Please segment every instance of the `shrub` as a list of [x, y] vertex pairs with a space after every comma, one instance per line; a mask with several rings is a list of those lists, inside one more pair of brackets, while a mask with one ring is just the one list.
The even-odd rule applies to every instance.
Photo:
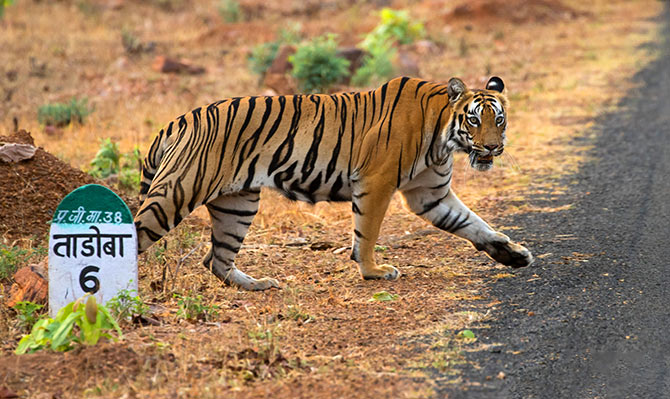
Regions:
[[377, 44], [367, 49], [368, 54], [364, 56], [362, 65], [357, 69], [352, 78], [352, 83], [357, 86], [365, 86], [369, 84], [378, 84], [390, 78], [393, 74], [393, 69], [392, 60], [397, 52], [388, 41], [386, 42]]
[[87, 99], [78, 100], [74, 98], [68, 103], [58, 103], [43, 105], [38, 110], [38, 120], [41, 124], [61, 127], [66, 126], [73, 122], [84, 123], [85, 117], [89, 115], [93, 110], [87, 106]]
[[298, 47], [296, 53], [289, 57], [289, 61], [293, 66], [292, 74], [297, 80], [303, 90], [310, 93], [318, 91], [322, 92], [332, 85], [338, 82], [348, 74], [349, 61], [341, 57], [337, 56], [337, 43], [333, 34], [328, 34], [316, 38]]
[[381, 20], [375, 29], [366, 36], [361, 44], [362, 49], [370, 49], [382, 45], [387, 42], [403, 44], [409, 44], [425, 35], [423, 23], [419, 22], [411, 22], [408, 10], [395, 10], [388, 8], [383, 8], [380, 13]]
[[13, 4], [13, 0], [0, 0], [0, 17], [1, 19], [4, 15], [4, 11], [5, 7], [7, 7]]
[[139, 149], [136, 146], [132, 152], [125, 154], [121, 154], [117, 144], [109, 139], [102, 139], [100, 148], [91, 162], [92, 168], [87, 172], [91, 175], [100, 179], [105, 179], [114, 175], [118, 176], [118, 183], [119, 187], [127, 189], [138, 188], [141, 176], [140, 174], [141, 156]]
[[236, 0], [220, 0], [218, 8], [219, 13], [225, 22], [230, 23], [237, 22], [243, 19], [242, 13], [239, 4]]
[[120, 161], [121, 155], [117, 144], [108, 138], [101, 140], [101, 146], [91, 163], [92, 168], [89, 172], [89, 174], [97, 178], [104, 179], [114, 174], [118, 174], [120, 167]]

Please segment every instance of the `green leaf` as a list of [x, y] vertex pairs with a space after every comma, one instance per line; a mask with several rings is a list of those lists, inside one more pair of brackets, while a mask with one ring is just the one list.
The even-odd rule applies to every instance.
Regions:
[[72, 329], [74, 325], [77, 318], [82, 316], [77, 312], [75, 313], [70, 313], [60, 325], [56, 331], [55, 330], [51, 338], [51, 349], [56, 350], [70, 340], [69, 339], [68, 336]]
[[458, 334], [457, 334], [459, 338], [464, 338], [473, 339], [475, 338], [475, 334], [470, 330], [468, 329], [460, 331]]
[[372, 300], [384, 302], [387, 301], [393, 301], [397, 299], [399, 295], [388, 293], [390, 292], [385, 291], [381, 291], [376, 293], [372, 295]]

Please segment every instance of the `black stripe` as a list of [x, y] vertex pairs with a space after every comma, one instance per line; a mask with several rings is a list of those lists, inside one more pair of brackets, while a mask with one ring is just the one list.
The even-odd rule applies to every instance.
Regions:
[[249, 164], [248, 170], [247, 173], [247, 177], [243, 185], [243, 189], [247, 189], [251, 187], [251, 184], [255, 175], [255, 166], [261, 154], [257, 154], [252, 160]]
[[394, 100], [393, 105], [391, 109], [391, 117], [389, 118], [386, 145], [387, 149], [389, 143], [392, 130], [393, 117], [395, 114], [395, 110], [405, 85], [409, 79], [408, 77], [403, 77], [400, 82], [395, 99]]
[[284, 165], [289, 160], [291, 155], [292, 155], [294, 143], [294, 138], [298, 130], [301, 113], [301, 108], [302, 96], [294, 96], [293, 99], [294, 111], [291, 125], [284, 141], [279, 146], [273, 155], [272, 160], [268, 168], [268, 176], [269, 176], [280, 167]]
[[243, 236], [239, 236], [235, 234], [228, 232], [224, 232], [224, 235], [230, 237], [236, 241], [240, 244], [242, 244], [244, 237]]
[[286, 98], [283, 96], [279, 96], [277, 99], [280, 105], [280, 108], [276, 118], [265, 139], [263, 144], [265, 144], [273, 137], [279, 126], [283, 118], [284, 110], [285, 112]]
[[242, 210], [227, 208], [220, 207], [209, 203], [207, 207], [212, 209], [217, 212], [233, 215], [241, 217], [246, 217], [255, 216], [258, 210]]
[[429, 212], [440, 204], [442, 200], [443, 200], [449, 195], [449, 191], [444, 196], [435, 201], [425, 204], [423, 210], [416, 214], [420, 216], [425, 214]]
[[349, 199], [339, 194], [340, 189], [343, 187], [342, 172], [340, 172], [334, 182], [330, 190], [328, 198], [329, 198], [329, 201], [337, 201], [335, 202], [344, 201], [348, 201]]
[[272, 97], [266, 97], [265, 102], [266, 107], [262, 117], [261, 122], [259, 126], [250, 137], [250, 138], [246, 140], [238, 156], [238, 164], [234, 173], [233, 178], [235, 178], [239, 172], [241, 168], [242, 164], [252, 153], [255, 149], [260, 137], [269, 118], [272, 108]]
[[352, 202], [352, 209], [353, 213], [360, 215], [364, 215], [363, 214], [360, 209], [356, 203], [357, 202]]
[[354, 234], [360, 239], [365, 239], [364, 235], [359, 231], [356, 229], [354, 229]]
[[335, 171], [336, 170], [337, 162], [338, 157], [341, 150], [342, 138], [344, 134], [346, 128], [347, 112], [347, 103], [343, 100], [341, 105], [340, 116], [340, 123], [336, 145], [333, 149], [333, 154], [327, 166], [325, 180], [327, 182]]
[[318, 150], [323, 136], [325, 123], [325, 103], [321, 108], [321, 116], [314, 130], [311, 145], [307, 153], [301, 169], [302, 174], [301, 183], [305, 182], [314, 169], [318, 156]]
[[[227, 243], [222, 241], [218, 241], [215, 237], [213, 233], [211, 235], [211, 239], [213, 247], [218, 248], [223, 248], [227, 250], [236, 254], [239, 250], [239, 246], [235, 247]], [[216, 256], [215, 250], [214, 252], [215, 256]], [[223, 260], [225, 262], [229, 260]]]

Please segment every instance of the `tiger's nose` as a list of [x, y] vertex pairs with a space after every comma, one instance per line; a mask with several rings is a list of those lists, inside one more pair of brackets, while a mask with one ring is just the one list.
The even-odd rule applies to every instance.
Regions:
[[484, 149], [485, 148], [490, 151], [493, 151], [497, 149], [498, 147], [498, 145], [484, 145]]

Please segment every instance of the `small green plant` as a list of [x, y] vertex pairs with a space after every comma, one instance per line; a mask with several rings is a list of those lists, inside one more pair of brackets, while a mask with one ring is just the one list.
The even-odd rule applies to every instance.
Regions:
[[397, 299], [399, 295], [395, 294], [392, 294], [386, 291], [381, 291], [374, 294], [373, 293], [372, 299], [369, 300], [372, 301], [377, 301], [382, 302], [393, 301]]
[[97, 178], [103, 179], [108, 177], [113, 174], [117, 174], [120, 168], [120, 161], [121, 155], [117, 143], [113, 142], [108, 138], [101, 140], [101, 145], [93, 160], [91, 162], [92, 169], [89, 170], [89, 174]]
[[100, 148], [91, 162], [92, 167], [88, 173], [93, 176], [100, 179], [105, 179], [113, 175], [117, 175], [119, 186], [126, 189], [137, 188], [139, 185], [141, 177], [140, 173], [141, 157], [139, 148], [135, 147], [132, 152], [125, 154], [121, 154], [117, 144], [109, 139], [102, 139]]
[[19, 327], [23, 330], [28, 330], [37, 320], [37, 313], [45, 306], [28, 301], [19, 301], [13, 308], [17, 314], [17, 319], [19, 323]]
[[226, 23], [232, 23], [237, 22], [243, 19], [243, 15], [239, 5], [238, 1], [234, 0], [219, 0], [218, 10], [220, 15]]
[[332, 85], [338, 82], [348, 74], [349, 61], [337, 55], [337, 43], [335, 34], [327, 34], [318, 37], [298, 47], [296, 53], [289, 57], [289, 61], [293, 66], [292, 74], [298, 81], [303, 90], [310, 93], [317, 92], [324, 92]]
[[257, 325], [257, 327], [248, 331], [248, 335], [260, 359], [266, 364], [273, 364], [277, 359], [282, 357], [280, 347], [278, 344], [276, 335], [273, 330], [266, 327], [262, 327], [261, 325]]
[[135, 290], [129, 290], [125, 289], [120, 291], [117, 295], [108, 301], [106, 306], [109, 308], [111, 314], [115, 317], [116, 321], [120, 323], [130, 321], [133, 317], [146, 316], [149, 312], [149, 307], [140, 299]]
[[374, 249], [376, 252], [380, 252], [382, 253], [386, 252], [389, 248], [388, 246], [379, 245], [375, 245]]
[[315, 319], [303, 310], [300, 305], [288, 305], [285, 313], [285, 317], [290, 320], [294, 320], [299, 322], [306, 323]]
[[380, 22], [375, 29], [366, 36], [360, 46], [365, 49], [371, 49], [389, 42], [393, 44], [409, 44], [421, 38], [425, 35], [424, 27], [422, 22], [412, 22], [408, 10], [395, 10], [388, 8], [383, 8], [380, 13]]
[[39, 247], [35, 249], [26, 249], [15, 246], [10, 246], [0, 243], [0, 281], [11, 277], [16, 271], [19, 265], [27, 263], [31, 259], [35, 257], [43, 257], [46, 253], [46, 249], [43, 247]]
[[470, 330], [468, 329], [467, 329], [460, 331], [457, 335], [457, 337], [462, 338], [470, 339], [474, 339], [476, 338], [474, 333]]
[[6, 279], [12, 276], [17, 269], [19, 264], [25, 257], [28, 252], [27, 250], [17, 247], [11, 247], [0, 243], [0, 279]]
[[142, 52], [143, 48], [143, 44], [131, 31], [124, 27], [121, 32], [121, 38], [122, 44], [126, 52], [130, 54], [136, 54]]
[[30, 334], [24, 336], [20, 341], [15, 353], [19, 354], [30, 353], [45, 349], [50, 349], [56, 351], [67, 351], [73, 348], [75, 344], [96, 345], [100, 338], [117, 339], [108, 332], [115, 329], [118, 337], [122, 337], [122, 331], [106, 307], [96, 303], [95, 297], [87, 295], [67, 305], [60, 310], [54, 319], [46, 317], [38, 320], [33, 326]]
[[63, 127], [75, 122], [80, 124], [84, 123], [85, 119], [93, 110], [87, 106], [87, 99], [85, 98], [79, 100], [73, 97], [69, 103], [56, 103], [43, 105], [38, 110], [38, 122], [44, 125], [50, 125], [58, 127]]
[[184, 296], [175, 293], [173, 297], [178, 298], [178, 303], [179, 309], [177, 313], [177, 317], [193, 321], [198, 320], [208, 321], [212, 317], [217, 315], [219, 307], [216, 305], [208, 305], [204, 304], [202, 295], [197, 295], [196, 297]]
[[136, 146], [131, 152], [123, 155], [122, 157], [121, 168], [119, 172], [119, 186], [126, 189], [135, 189], [139, 186], [141, 179], [141, 172], [140, 174], [142, 158], [139, 148]]

